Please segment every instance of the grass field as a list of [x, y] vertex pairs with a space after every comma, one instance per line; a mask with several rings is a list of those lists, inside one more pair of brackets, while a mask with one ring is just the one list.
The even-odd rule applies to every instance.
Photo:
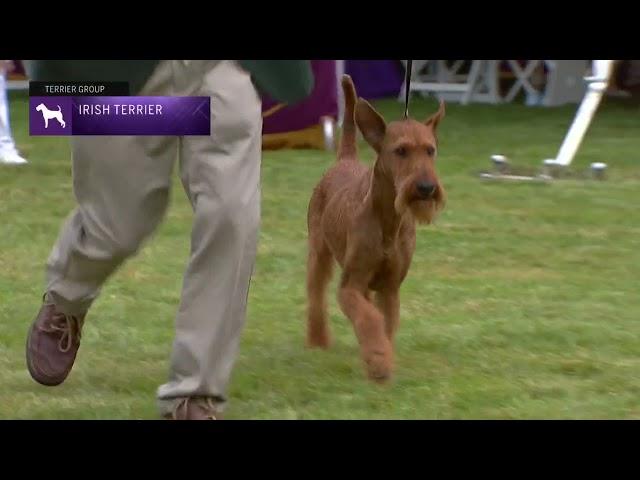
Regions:
[[[320, 151], [286, 151], [265, 153], [263, 161], [263, 220], [258, 261], [250, 295], [249, 317], [230, 390], [229, 419], [425, 419], [640, 418], [640, 110], [610, 101], [602, 107], [574, 163], [576, 170], [586, 169], [592, 160], [610, 163], [609, 181], [597, 183], [569, 179], [550, 185], [482, 183], [475, 174], [489, 165], [489, 155], [500, 152], [532, 167], [556, 153], [576, 106], [547, 109], [519, 105], [450, 107], [441, 128], [439, 170], [449, 196], [448, 205], [435, 226], [420, 229], [412, 268], [401, 292], [401, 323], [397, 344], [397, 365], [394, 383], [381, 388], [365, 381], [353, 332], [335, 303], [335, 280], [331, 292], [331, 319], [335, 342], [328, 353], [304, 349], [306, 209], [311, 189], [334, 158]], [[26, 96], [15, 94], [12, 101], [12, 119], [17, 143], [32, 163], [22, 168], [0, 167], [0, 419], [156, 419], [155, 389], [165, 381], [183, 270], [189, 254], [191, 212], [177, 177], [168, 219], [140, 255], [126, 264], [109, 282], [89, 315], [78, 360], [66, 384], [50, 390], [31, 381], [23, 361], [26, 330], [39, 306], [43, 285], [43, 266], [63, 220], [74, 205], [67, 139], [28, 137]], [[387, 119], [400, 117], [403, 105], [391, 100], [375, 103]], [[434, 101], [415, 100], [411, 114], [423, 118], [436, 107]], [[361, 148], [367, 162], [373, 158], [370, 148]]]

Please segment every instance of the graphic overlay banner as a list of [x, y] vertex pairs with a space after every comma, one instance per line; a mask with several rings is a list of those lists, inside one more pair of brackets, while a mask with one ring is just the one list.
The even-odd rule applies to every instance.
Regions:
[[130, 92], [128, 82], [59, 82], [37, 81], [29, 81], [29, 96], [129, 96]]
[[29, 120], [31, 136], [119, 135], [142, 135], [173, 136], [210, 135], [210, 97], [121, 96], [32, 96], [29, 100], [30, 105]]

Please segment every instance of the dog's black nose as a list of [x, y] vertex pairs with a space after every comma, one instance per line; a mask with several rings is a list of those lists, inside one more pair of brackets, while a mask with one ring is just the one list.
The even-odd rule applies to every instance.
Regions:
[[430, 198], [434, 194], [436, 190], [436, 184], [432, 182], [426, 181], [417, 182], [416, 187], [419, 196], [424, 199]]

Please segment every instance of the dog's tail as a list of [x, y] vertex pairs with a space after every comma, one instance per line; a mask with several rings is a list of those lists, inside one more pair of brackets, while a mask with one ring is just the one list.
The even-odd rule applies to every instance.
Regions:
[[58, 106], [58, 111], [61, 111], [61, 109], [60, 105], [56, 105]]
[[357, 153], [357, 149], [355, 115], [356, 91], [352, 80], [349, 75], [343, 75], [341, 82], [344, 94], [345, 107], [343, 121], [341, 138], [337, 156], [338, 160], [347, 159], [355, 159]]

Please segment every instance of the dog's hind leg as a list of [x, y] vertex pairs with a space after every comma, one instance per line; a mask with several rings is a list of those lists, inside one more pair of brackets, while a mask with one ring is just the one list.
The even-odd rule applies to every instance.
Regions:
[[330, 344], [330, 332], [327, 315], [327, 288], [333, 272], [333, 258], [330, 251], [322, 239], [310, 234], [309, 251], [307, 265], [307, 291], [308, 301], [307, 324], [307, 346], [312, 347], [328, 348]]

